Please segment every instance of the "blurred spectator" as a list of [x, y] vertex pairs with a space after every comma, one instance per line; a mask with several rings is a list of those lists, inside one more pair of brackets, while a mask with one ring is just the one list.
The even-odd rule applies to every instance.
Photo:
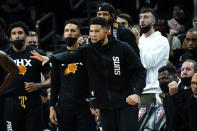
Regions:
[[117, 18], [116, 20], [119, 24], [120, 23], [130, 30], [132, 31], [136, 38], [136, 42], [138, 45], [139, 41], [140, 34], [139, 31], [135, 28], [133, 28], [133, 21], [130, 15], [126, 13], [120, 13]]
[[6, 23], [3, 18], [0, 18], [0, 50], [5, 50], [11, 47], [12, 47], [12, 45], [7, 36], [5, 32], [6, 30]]
[[191, 29], [192, 24], [191, 26], [191, 18], [189, 17], [189, 13], [187, 11], [184, 7], [184, 6], [180, 4], [176, 4], [173, 8], [172, 17], [169, 21], [168, 19], [168, 24], [170, 28], [170, 32], [174, 32], [180, 40], [181, 42], [182, 43], [185, 37], [185, 33], [190, 27]]
[[130, 28], [131, 29], [133, 25], [133, 23], [132, 19], [130, 15], [126, 13], [120, 13], [117, 18], [116, 21], [122, 24], [127, 28]]
[[181, 63], [179, 64], [181, 64], [187, 59], [191, 59], [197, 61], [197, 28], [192, 28], [188, 30], [186, 35], [187, 49], [185, 53], [181, 56], [181, 59], [180, 57]]
[[191, 21], [189, 21], [188, 17], [185, 10], [184, 6], [180, 4], [178, 4], [173, 7], [172, 17], [168, 22], [168, 24], [170, 28], [171, 29], [176, 30], [174, 31], [178, 34], [179, 33], [183, 33], [191, 27]]
[[172, 50], [170, 56], [170, 60], [173, 64], [174, 65], [180, 70], [180, 68], [183, 62], [187, 59], [192, 59], [196, 61], [197, 61], [197, 28], [192, 28], [188, 30], [186, 34], [186, 40], [185, 38], [186, 44], [186, 49], [182, 49]]
[[190, 119], [189, 118], [190, 124], [190, 131], [196, 131], [197, 129], [197, 125], [196, 121], [197, 117], [197, 73], [195, 73], [192, 78], [191, 82], [191, 86], [193, 94], [190, 98], [189, 101], [189, 117]]
[[38, 48], [39, 47], [38, 38], [38, 34], [37, 36], [36, 32], [32, 31], [30, 31], [25, 40], [25, 44], [28, 45]]
[[193, 19], [192, 23], [193, 27], [193, 28], [197, 28], [197, 17], [196, 15]]
[[181, 48], [181, 44], [180, 40], [176, 37], [174, 33], [170, 32], [169, 33], [169, 29], [168, 25], [167, 20], [163, 19], [158, 19], [155, 25], [154, 24], [154, 28], [156, 31], [160, 31], [163, 36], [167, 37], [170, 45], [170, 49], [173, 50], [179, 49]]

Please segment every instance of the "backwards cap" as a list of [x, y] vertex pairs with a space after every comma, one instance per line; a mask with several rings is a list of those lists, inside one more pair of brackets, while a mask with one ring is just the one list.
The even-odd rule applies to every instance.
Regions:
[[97, 9], [97, 13], [99, 11], [107, 11], [111, 14], [115, 14], [115, 10], [112, 4], [108, 3], [100, 3], [102, 4], [98, 5]]

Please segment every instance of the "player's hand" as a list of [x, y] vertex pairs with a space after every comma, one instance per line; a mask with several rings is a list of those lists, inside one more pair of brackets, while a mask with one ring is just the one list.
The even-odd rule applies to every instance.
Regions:
[[131, 30], [136, 38], [136, 43], [139, 44], [140, 33], [136, 28], [132, 28]]
[[81, 37], [78, 38], [78, 43], [83, 45], [84, 44], [85, 44], [89, 41], [87, 39], [81, 36]]
[[131, 105], [141, 104], [140, 103], [140, 96], [136, 94], [131, 94], [133, 95], [129, 95], [126, 99], [126, 102]]
[[32, 82], [24, 82], [25, 86], [25, 90], [30, 93], [31, 92], [37, 91], [38, 89], [38, 85], [37, 87], [36, 83]]
[[100, 109], [98, 109], [90, 108], [91, 112], [94, 116], [99, 117], [100, 115]]
[[53, 106], [51, 106], [50, 109], [50, 113], [49, 118], [52, 123], [57, 126], [58, 125], [57, 121], [57, 117], [56, 112]]
[[178, 83], [176, 81], [172, 81], [172, 82], [168, 84], [169, 90], [170, 97], [171, 96], [175, 94], [178, 93]]
[[29, 57], [32, 58], [36, 59], [40, 61], [42, 61], [42, 65], [47, 64], [45, 63], [49, 62], [49, 58], [47, 56], [43, 56], [41, 55], [37, 52], [33, 50], [33, 51], [30, 52], [34, 55]]

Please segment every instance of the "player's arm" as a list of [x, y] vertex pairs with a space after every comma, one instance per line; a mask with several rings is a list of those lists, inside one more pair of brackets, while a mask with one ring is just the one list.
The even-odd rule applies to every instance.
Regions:
[[9, 88], [15, 79], [17, 74], [18, 74], [19, 71], [17, 66], [11, 58], [7, 56], [4, 52], [0, 51], [0, 65], [7, 73], [8, 71], [8, 73], [3, 82], [0, 86], [0, 95], [3, 94], [4, 91]]

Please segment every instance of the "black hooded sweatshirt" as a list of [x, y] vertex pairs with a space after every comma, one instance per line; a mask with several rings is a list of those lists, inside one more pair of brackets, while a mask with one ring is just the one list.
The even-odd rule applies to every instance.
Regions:
[[141, 95], [142, 91], [145, 86], [146, 78], [146, 70], [143, 66], [138, 56], [134, 50], [126, 43], [116, 40], [110, 39], [107, 44], [97, 48], [91, 44], [87, 46], [77, 48], [75, 51], [65, 52], [58, 54], [50, 56], [49, 58], [52, 63], [64, 63], [64, 64], [83, 61], [86, 62], [87, 66], [89, 82], [89, 87], [94, 91], [95, 99], [98, 108], [112, 109], [117, 108], [123, 107], [127, 105], [126, 100], [127, 97], [132, 94], [136, 94]]

